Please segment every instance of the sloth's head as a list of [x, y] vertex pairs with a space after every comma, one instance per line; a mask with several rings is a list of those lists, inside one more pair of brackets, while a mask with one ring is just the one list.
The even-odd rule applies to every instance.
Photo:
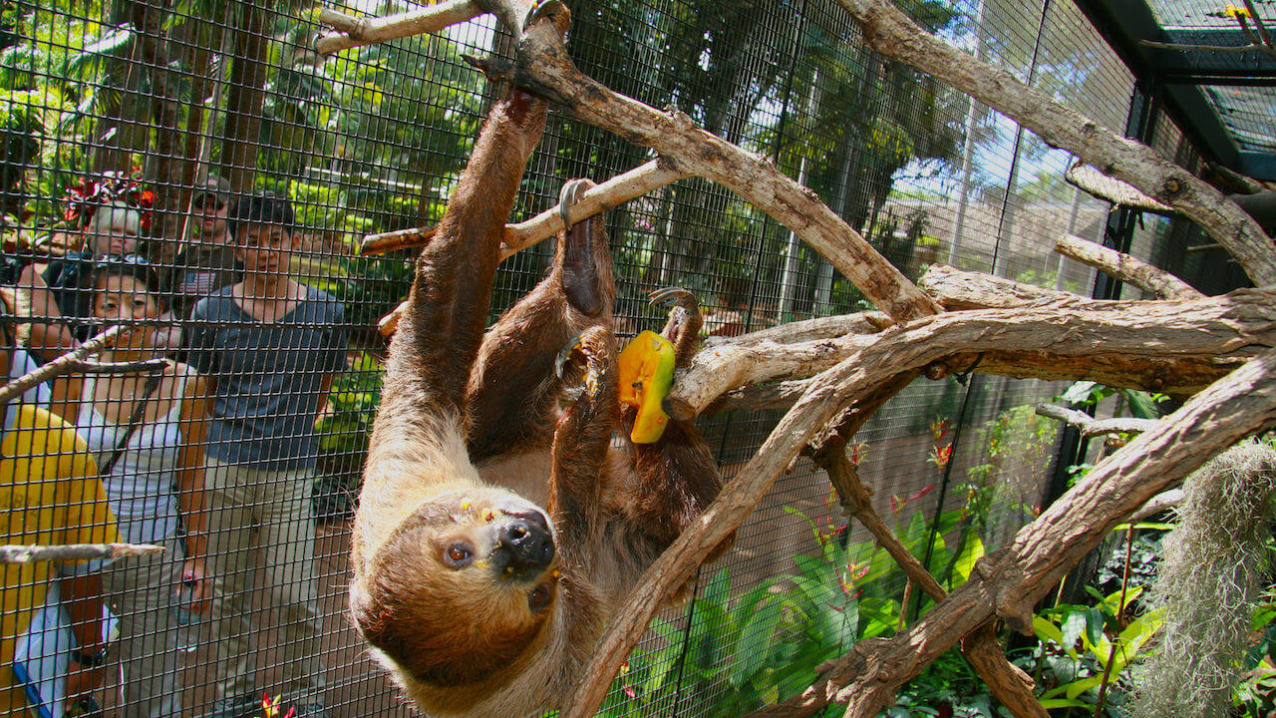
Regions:
[[367, 640], [418, 681], [442, 687], [470, 685], [516, 674], [546, 640], [558, 596], [558, 577], [554, 530], [544, 510], [507, 490], [476, 488], [443, 493], [420, 505], [376, 553], [357, 596], [352, 594], [353, 617]]

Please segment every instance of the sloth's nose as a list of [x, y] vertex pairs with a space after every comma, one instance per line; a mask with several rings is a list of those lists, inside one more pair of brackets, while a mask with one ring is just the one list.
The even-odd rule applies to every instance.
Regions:
[[545, 518], [538, 512], [512, 514], [500, 529], [498, 546], [492, 557], [497, 566], [505, 573], [520, 577], [530, 574], [536, 576], [553, 562], [555, 550], [552, 536]]

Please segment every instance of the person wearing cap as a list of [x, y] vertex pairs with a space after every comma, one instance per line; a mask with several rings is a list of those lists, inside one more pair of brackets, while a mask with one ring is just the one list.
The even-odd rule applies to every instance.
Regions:
[[192, 196], [191, 235], [190, 243], [177, 255], [168, 284], [173, 316], [180, 319], [188, 318], [194, 305], [198, 300], [240, 280], [243, 266], [237, 259], [226, 222], [230, 207], [229, 182], [223, 177], [212, 174], [198, 183]]

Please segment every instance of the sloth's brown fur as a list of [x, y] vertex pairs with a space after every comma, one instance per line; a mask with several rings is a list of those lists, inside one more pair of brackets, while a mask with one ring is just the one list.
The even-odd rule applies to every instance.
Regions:
[[[560, 705], [611, 614], [648, 565], [716, 495], [720, 482], [715, 463], [692, 425], [674, 421], [658, 444], [637, 447], [626, 441], [634, 416], [616, 403], [616, 341], [612, 333], [613, 281], [601, 217], [592, 218], [559, 237], [553, 272], [484, 334], [501, 237], [527, 160], [544, 127], [545, 102], [515, 90], [494, 107], [431, 245], [420, 256], [405, 315], [391, 347], [380, 410], [374, 428], [353, 539], [350, 608], [355, 625], [411, 699], [429, 714], [521, 718]], [[693, 350], [699, 315], [678, 310], [664, 331], [686, 352]], [[540, 543], [510, 543], [543, 520], [553, 547], [550, 563]], [[555, 370], [559, 351], [580, 335], [562, 379]], [[582, 384], [584, 392], [564, 410], [564, 391]], [[544, 17], [566, 31], [565, 8]]]

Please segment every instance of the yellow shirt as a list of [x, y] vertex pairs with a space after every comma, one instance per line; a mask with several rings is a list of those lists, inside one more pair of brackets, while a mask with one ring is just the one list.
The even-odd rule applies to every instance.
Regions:
[[[119, 540], [107, 499], [84, 440], [67, 424], [45, 410], [13, 402], [7, 410], [16, 413], [14, 427], [0, 438], [0, 508], [5, 528], [0, 543], [54, 545], [85, 543], [113, 543]], [[35, 609], [43, 606], [48, 582], [60, 575], [92, 572], [101, 568], [102, 561], [79, 561], [0, 564], [3, 582], [0, 586], [0, 696], [0, 716], [26, 711], [26, 699], [21, 687], [15, 686], [11, 667], [16, 637], [26, 630]]]

